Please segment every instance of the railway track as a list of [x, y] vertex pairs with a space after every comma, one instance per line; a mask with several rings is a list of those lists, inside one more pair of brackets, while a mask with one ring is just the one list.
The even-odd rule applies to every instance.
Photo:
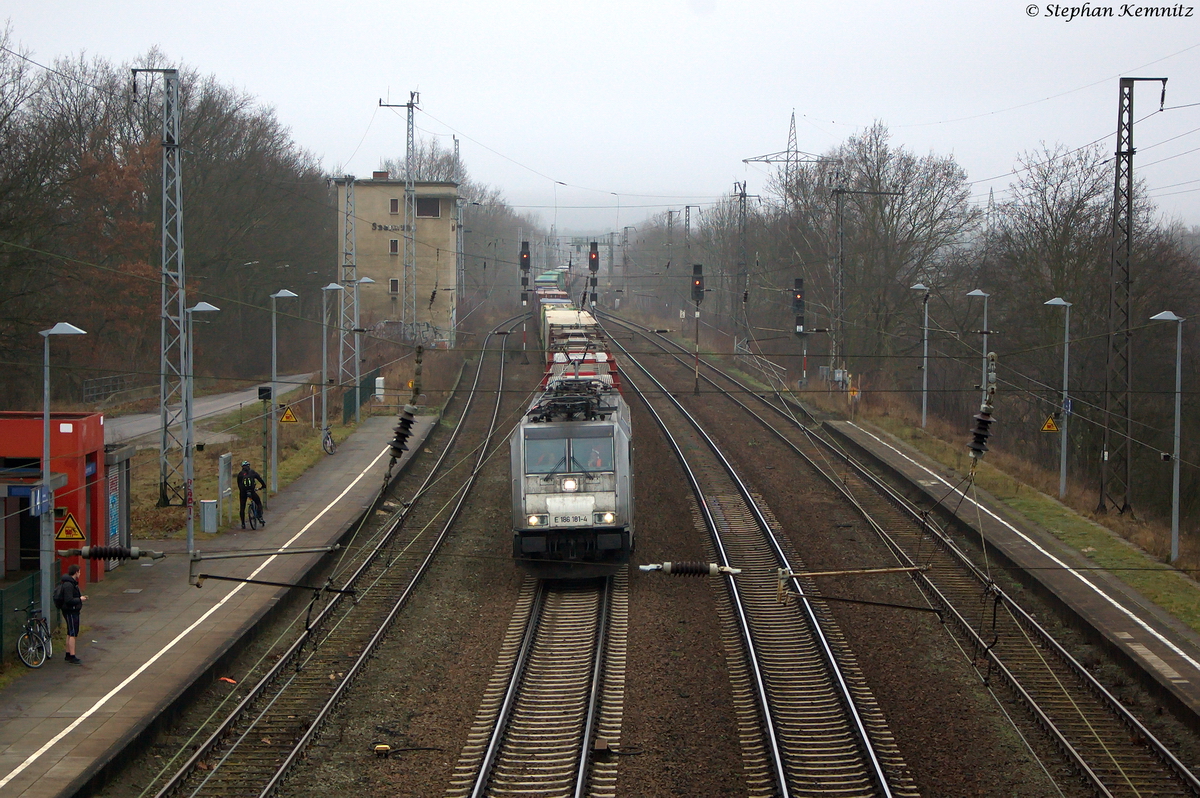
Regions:
[[[702, 528], [708, 528], [717, 563], [742, 570], [740, 576], [725, 575], [728, 600], [724, 623], [727, 651], [744, 653], [741, 662], [732, 666], [750, 795], [918, 795], [910, 774], [846, 642], [811, 581], [793, 577], [789, 586], [803, 598], [797, 601], [779, 601], [777, 570], [802, 571], [802, 562], [778, 534], [778, 525], [744, 485], [715, 442], [659, 381], [625, 350], [624, 379], [640, 394], [679, 457], [695, 493]], [[630, 364], [656, 385], [653, 390], [641, 391], [630, 373]]]
[[580, 798], [584, 796], [615, 796], [616, 764], [604, 757], [619, 737], [624, 684], [624, 651], [627, 632], [627, 577], [622, 573], [610, 578], [575, 581], [553, 581], [526, 579], [496, 667], [446, 795], [455, 798], [525, 794], [559, 798]]
[[[177, 771], [157, 791], [156, 798], [174, 795], [260, 797], [271, 796], [320, 730], [333, 708], [349, 689], [428, 568], [470, 492], [495, 430], [503, 393], [505, 349], [489, 350], [486, 342], [461, 414], [446, 446], [409, 502], [400, 502], [380, 492], [365, 515], [350, 547], [354, 559], [341, 563], [337, 575], [348, 574], [339, 590], [309, 622], [301, 635]], [[493, 412], [473, 412], [481, 387], [490, 379], [497, 387]], [[486, 340], [503, 334], [498, 327]]]
[[[941, 608], [990, 676], [1002, 681], [1094, 791], [1102, 796], [1200, 795], [1200, 781], [1048, 632], [957, 545], [950, 535], [930, 522], [929, 515], [911, 503], [888, 481], [795, 416], [804, 409], [776, 393], [770, 400], [706, 362], [701, 378], [742, 411], [750, 414], [798, 457], [824, 477], [853, 505], [903, 566], [924, 566], [912, 578], [932, 606]], [[677, 384], [691, 384], [693, 364], [679, 345], [639, 330], [641, 335], [675, 357]], [[765, 410], [754, 412], [742, 398]]]

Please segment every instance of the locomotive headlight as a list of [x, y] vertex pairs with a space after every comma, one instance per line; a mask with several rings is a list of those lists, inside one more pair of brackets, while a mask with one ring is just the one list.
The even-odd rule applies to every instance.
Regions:
[[578, 481], [574, 478], [565, 478], [562, 483], [562, 490], [565, 492], [576, 492], [578, 489]]
[[539, 517], [536, 515], [531, 515], [527, 517], [527, 521], [530, 526], [535, 526], [539, 525]]
[[616, 520], [616, 515], [612, 512], [604, 512], [602, 513], [594, 513], [593, 518], [593, 523], [598, 524], [613, 524]]

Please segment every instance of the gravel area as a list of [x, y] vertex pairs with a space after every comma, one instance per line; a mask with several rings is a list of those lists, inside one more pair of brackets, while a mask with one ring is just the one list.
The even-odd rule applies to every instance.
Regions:
[[[535, 356], [524, 366], [518, 353], [508, 365], [504, 433], [452, 535], [370, 665], [279, 794], [292, 798], [350, 794], [357, 796], [436, 796], [444, 793], [476, 713], [525, 575], [511, 560], [507, 432], [541, 373]], [[718, 580], [670, 577], [635, 571], [638, 563], [705, 559], [701, 533], [694, 527], [689, 490], [653, 419], [634, 398], [637, 542], [630, 574], [630, 628], [617, 787], [620, 796], [737, 796], [748, 795], [717, 611]], [[1065, 795], [1085, 795], [1080, 782], [1006, 694], [990, 695], [971, 662], [933, 615], [898, 609], [830, 603], [924, 796], [1052, 795], [1057, 791], [1003, 711], [1011, 712]], [[680, 397], [704, 419], [742, 469], [751, 489], [763, 496], [809, 570], [827, 570], [895, 565], [893, 559], [847, 504], [760, 427], [711, 397], [693, 399], [689, 384]], [[182, 743], [185, 728], [210, 711], [226, 692], [217, 684], [144, 756], [104, 791], [110, 798], [133, 798], [149, 773]], [[915, 605], [924, 603], [906, 576], [822, 577], [825, 594]], [[378, 742], [392, 746], [392, 756], [383, 759], [372, 752]], [[246, 652], [247, 659], [263, 651], [268, 634]]]
[[[1079, 780], [1029, 722], [1024, 711], [1003, 692], [990, 695], [971, 662], [935, 616], [914, 611], [829, 602], [830, 609], [845, 634], [924, 796], [995, 796], [1056, 794], [1055, 788], [1004, 712], [1014, 718], [1065, 795], [1084, 794]], [[764, 497], [808, 571], [890, 567], [898, 564], [854, 509], [819, 476], [752, 419], [729, 410], [732, 406], [713, 397], [699, 401], [681, 393], [686, 406], [702, 420], [739, 469], [752, 490]], [[820, 577], [820, 590], [826, 595], [918, 606], [926, 604], [907, 576], [898, 575]]]

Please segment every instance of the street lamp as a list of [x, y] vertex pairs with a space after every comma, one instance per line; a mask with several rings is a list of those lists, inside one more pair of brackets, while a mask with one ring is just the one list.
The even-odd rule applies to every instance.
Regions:
[[1070, 411], [1070, 402], [1068, 392], [1069, 354], [1069, 327], [1071, 303], [1058, 296], [1043, 303], [1048, 306], [1057, 306], [1065, 308], [1062, 396], [1061, 421], [1060, 428], [1060, 466], [1059, 497], [1061, 501], [1065, 498], [1067, 486], [1067, 461], [1068, 451], [1067, 424]]
[[270, 469], [271, 475], [271, 493], [278, 493], [277, 465], [278, 461], [278, 416], [277, 409], [278, 405], [277, 370], [277, 319], [276, 300], [283, 298], [297, 298], [297, 294], [287, 289], [283, 289], [271, 295], [272, 341], [271, 365], [272, 371], [271, 398], [271, 433], [272, 445]]
[[50, 467], [51, 460], [50, 441], [50, 335], [83, 335], [87, 332], [66, 322], [59, 322], [48, 330], [39, 331], [44, 338], [43, 398], [42, 499], [42, 511], [40, 525], [39, 562], [41, 577], [40, 601], [43, 617], [49, 619], [54, 576], [52, 572], [54, 555], [54, 501]]
[[928, 305], [930, 297], [930, 289], [922, 283], [918, 283], [911, 286], [912, 290], [923, 291], [923, 333], [922, 340], [923, 348], [922, 371], [922, 402], [921, 425], [922, 429], [926, 428], [927, 412], [928, 366]]
[[983, 339], [982, 362], [982, 373], [980, 386], [983, 394], [983, 403], [987, 402], [987, 374], [988, 348], [988, 299], [990, 295], [980, 289], [975, 289], [967, 294], [968, 297], [983, 297], [983, 322], [982, 333]]
[[1179, 554], [1179, 517], [1180, 495], [1180, 452], [1181, 430], [1181, 375], [1182, 323], [1186, 320], [1170, 311], [1164, 311], [1151, 317], [1151, 321], [1172, 321], [1177, 323], [1175, 409], [1173, 451], [1172, 519], [1171, 536], [1171, 562], [1177, 561]]
[[185, 353], [184, 376], [185, 383], [184, 398], [184, 448], [183, 457], [185, 488], [187, 551], [194, 551], [194, 496], [193, 492], [194, 472], [194, 345], [194, 312], [210, 312], [220, 310], [216, 306], [203, 301], [185, 310], [187, 348]]
[[327, 391], [328, 383], [327, 364], [328, 320], [327, 299], [331, 291], [343, 291], [342, 286], [332, 282], [322, 288], [322, 389], [321, 393], [322, 403], [322, 436], [328, 431], [327, 412]]
[[[368, 275], [353, 281], [354, 287], [354, 341], [355, 363], [355, 425], [359, 424], [361, 420], [360, 410], [361, 406], [361, 331], [359, 293], [359, 285], [371, 285], [376, 282]], [[415, 318], [412, 322], [415, 326]]]

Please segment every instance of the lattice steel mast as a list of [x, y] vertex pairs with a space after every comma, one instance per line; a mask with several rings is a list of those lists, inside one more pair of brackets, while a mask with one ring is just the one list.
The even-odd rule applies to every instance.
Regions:
[[185, 370], [188, 332], [184, 322], [186, 306], [184, 255], [179, 92], [180, 81], [177, 69], [133, 69], [134, 81], [138, 72], [161, 73], [164, 82], [162, 142], [163, 149], [162, 202], [160, 365], [160, 477], [158, 506], [183, 505], [185, 501], [184, 456]]
[[417, 341], [415, 224], [416, 216], [415, 175], [415, 128], [414, 117], [419, 101], [419, 92], [410, 91], [410, 102], [402, 104], [389, 104], [379, 101], [380, 107], [407, 108], [404, 221], [403, 230], [403, 264], [401, 300], [401, 326], [404, 336], [412, 341]]
[[795, 114], [793, 110], [790, 122], [787, 150], [744, 159], [743, 163], [751, 163], [784, 164], [784, 205], [785, 211], [790, 211], [793, 200], [794, 182], [797, 178], [801, 163], [817, 163], [827, 159], [816, 155], [798, 150], [795, 120]]
[[357, 282], [354, 195], [355, 176], [346, 174], [344, 178], [345, 188], [345, 199], [343, 207], [343, 241], [340, 271], [340, 282], [344, 289], [340, 292], [338, 382], [341, 386], [354, 385], [356, 358], [354, 331], [358, 314], [358, 293], [355, 288]]
[[1133, 139], [1133, 106], [1134, 86], [1137, 81], [1161, 81], [1160, 110], [1165, 101], [1166, 78], [1121, 78], [1119, 82], [1119, 99], [1110, 270], [1109, 336], [1106, 360], [1104, 419], [1105, 423], [1102, 454], [1099, 511], [1106, 512], [1110, 504], [1123, 514], [1131, 509], [1132, 422], [1131, 405], [1131, 267], [1134, 214]]

